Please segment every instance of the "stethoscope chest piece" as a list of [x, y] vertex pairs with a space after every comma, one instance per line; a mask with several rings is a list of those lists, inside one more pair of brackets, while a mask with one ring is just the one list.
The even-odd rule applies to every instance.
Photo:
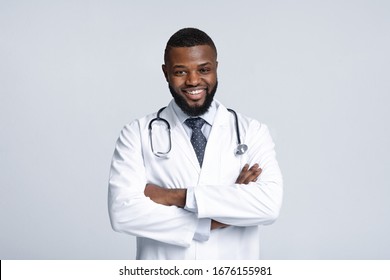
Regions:
[[240, 144], [236, 147], [235, 152], [236, 155], [241, 155], [246, 154], [244, 153], [248, 150], [248, 146], [245, 144]]

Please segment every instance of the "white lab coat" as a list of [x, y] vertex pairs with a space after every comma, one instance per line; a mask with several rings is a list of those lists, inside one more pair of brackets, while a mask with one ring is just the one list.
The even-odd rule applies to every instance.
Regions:
[[[237, 142], [234, 116], [219, 102], [214, 122], [208, 139], [202, 169], [200, 167], [189, 138], [173, 110], [171, 103], [161, 114], [171, 125], [172, 148], [168, 159], [156, 157], [152, 152], [148, 127], [150, 120], [156, 117], [156, 113], [137, 120], [124, 127], [117, 142], [111, 165], [108, 202], [111, 223], [114, 230], [137, 236], [137, 259], [259, 259], [259, 225], [272, 223], [278, 216], [282, 201], [282, 176], [275, 157], [274, 144], [265, 125], [238, 113], [238, 117], [242, 142], [248, 145], [248, 150], [243, 156], [236, 156], [234, 152]], [[178, 207], [157, 204], [144, 195], [144, 188], [147, 183], [152, 183], [169, 188], [184, 188], [193, 186], [198, 212], [194, 213]], [[194, 234], [197, 230], [198, 223], [201, 218], [213, 219], [231, 226], [221, 229], [212, 230], [207, 241], [194, 240]], [[251, 165], [258, 163], [263, 170], [257, 181], [244, 185], [234, 184], [245, 162]], [[154, 146], [166, 145], [168, 140], [167, 133], [157, 129], [153, 131]]]

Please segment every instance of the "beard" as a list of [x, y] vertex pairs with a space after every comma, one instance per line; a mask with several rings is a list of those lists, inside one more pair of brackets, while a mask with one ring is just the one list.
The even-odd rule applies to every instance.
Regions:
[[206, 92], [206, 96], [205, 100], [203, 104], [198, 106], [190, 106], [186, 101], [184, 97], [179, 94], [168, 84], [170, 92], [174, 99], [176, 103], [183, 112], [192, 117], [199, 116], [204, 114], [208, 111], [210, 107], [216, 92], [217, 91], [218, 81], [217, 81], [214, 87], [215, 88], [212, 88], [210, 92], [208, 91]]

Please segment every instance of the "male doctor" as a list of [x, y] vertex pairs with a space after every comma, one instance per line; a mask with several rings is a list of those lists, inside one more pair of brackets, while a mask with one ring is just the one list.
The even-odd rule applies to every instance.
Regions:
[[[163, 120], [151, 121], [157, 117], [155, 113], [134, 121], [124, 127], [117, 141], [112, 161], [109, 182], [108, 207], [112, 226], [115, 231], [137, 236], [137, 259], [260, 259], [259, 226], [273, 223], [278, 216], [282, 201], [282, 176], [275, 157], [274, 144], [266, 126], [251, 118], [238, 114], [237, 118], [214, 98], [217, 88], [217, 50], [211, 38], [203, 31], [193, 28], [184, 28], [172, 35], [166, 46], [162, 69], [173, 99], [159, 115]], [[235, 153], [236, 147], [240, 141], [249, 147], [244, 154]], [[169, 123], [170, 131], [164, 120]], [[235, 125], [238, 124], [239, 136]]]

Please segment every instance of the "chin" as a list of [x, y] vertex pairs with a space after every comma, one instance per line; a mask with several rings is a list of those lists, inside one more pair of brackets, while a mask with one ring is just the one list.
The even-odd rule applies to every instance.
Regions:
[[186, 101], [187, 106], [192, 107], [200, 107], [204, 105], [206, 100], [206, 95], [205, 98], [204, 98], [200, 100], [195, 101], [191, 100], [190, 101]]
[[176, 103], [182, 111], [188, 115], [193, 117], [202, 115], [207, 112], [210, 107], [217, 89], [217, 85], [218, 83], [217, 82], [215, 86], [209, 93], [209, 90], [206, 94], [204, 98], [199, 100], [200, 101], [194, 101], [195, 104], [192, 105], [187, 102], [189, 101], [185, 99], [185, 97], [179, 94], [168, 84], [169, 88], [169, 89]]

